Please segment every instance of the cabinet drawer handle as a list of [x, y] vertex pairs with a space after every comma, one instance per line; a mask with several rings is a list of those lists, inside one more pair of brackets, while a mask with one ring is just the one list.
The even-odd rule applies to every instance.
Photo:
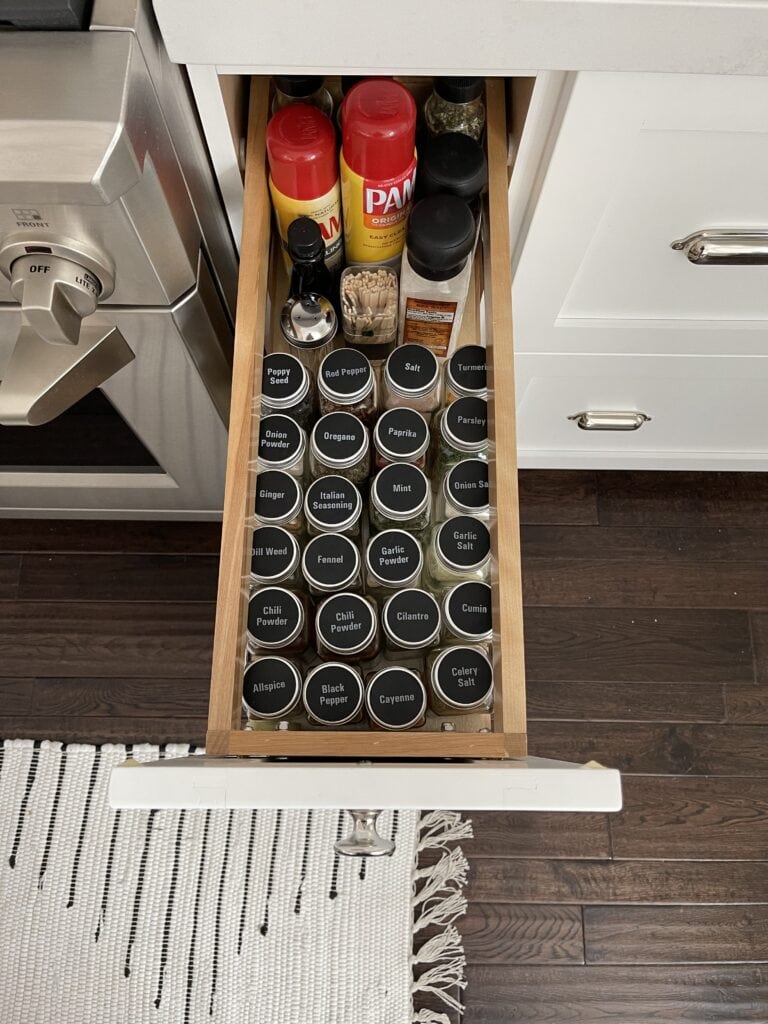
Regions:
[[352, 818], [352, 832], [346, 837], [336, 842], [333, 847], [338, 854], [348, 856], [389, 856], [394, 852], [395, 846], [394, 842], [381, 836], [377, 830], [377, 820], [382, 811], [367, 809], [350, 809], [348, 813]]
[[678, 251], [684, 251], [689, 261], [695, 265], [703, 266], [730, 265], [757, 265], [768, 264], [768, 229], [705, 229], [693, 233], [684, 238], [671, 242], [671, 249]]
[[638, 429], [645, 423], [650, 421], [651, 417], [641, 412], [633, 411], [584, 411], [567, 417], [575, 422], [581, 430], [596, 430], [633, 431]]

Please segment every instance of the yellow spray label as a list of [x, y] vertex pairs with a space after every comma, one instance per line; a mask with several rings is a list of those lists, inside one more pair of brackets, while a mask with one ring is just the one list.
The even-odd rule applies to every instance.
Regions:
[[279, 191], [274, 185], [270, 176], [269, 186], [287, 268], [291, 270], [291, 261], [287, 254], [287, 233], [289, 225], [298, 217], [307, 216], [319, 224], [326, 246], [325, 263], [331, 271], [340, 271], [343, 266], [344, 255], [341, 210], [341, 193], [339, 183], [323, 196], [307, 200], [294, 199]]
[[400, 255], [405, 243], [408, 217], [412, 203], [416, 169], [416, 157], [402, 175], [383, 181], [366, 179], [352, 170], [347, 164], [342, 150], [340, 164], [346, 258], [349, 263], [384, 262]]

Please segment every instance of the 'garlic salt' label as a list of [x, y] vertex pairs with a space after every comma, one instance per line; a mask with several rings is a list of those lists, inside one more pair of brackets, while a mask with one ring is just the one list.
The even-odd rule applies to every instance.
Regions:
[[406, 303], [406, 307], [403, 328], [403, 343], [420, 344], [432, 350], [436, 356], [443, 357], [447, 355], [456, 316], [457, 302], [420, 299], [408, 297]]
[[342, 198], [344, 214], [344, 238], [347, 260], [351, 263], [383, 262], [399, 256], [405, 244], [407, 221], [412, 203], [416, 171], [416, 157], [403, 174], [385, 181], [368, 180], [357, 174], [347, 164], [342, 150], [340, 158]]

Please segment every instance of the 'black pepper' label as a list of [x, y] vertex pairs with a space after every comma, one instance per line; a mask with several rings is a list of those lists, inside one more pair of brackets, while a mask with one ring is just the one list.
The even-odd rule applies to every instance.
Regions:
[[440, 610], [435, 598], [427, 592], [419, 589], [406, 589], [395, 594], [387, 603], [383, 613], [383, 617], [387, 632], [396, 642], [400, 642], [407, 647], [417, 647], [428, 644], [435, 637], [440, 625]]
[[386, 530], [373, 537], [369, 543], [366, 554], [368, 568], [375, 577], [392, 586], [402, 585], [413, 579], [420, 571], [422, 560], [421, 548], [415, 537], [403, 530]]
[[357, 488], [352, 482], [341, 476], [329, 475], [315, 480], [308, 488], [305, 497], [305, 507], [308, 514], [319, 526], [332, 530], [348, 524], [362, 508], [362, 500]]
[[416, 674], [403, 668], [395, 667], [378, 672], [370, 682], [366, 696], [366, 703], [371, 717], [385, 728], [396, 729], [407, 728], [419, 722], [425, 711], [426, 697], [423, 685]]
[[457, 585], [448, 594], [445, 605], [446, 618], [450, 626], [457, 634], [470, 640], [482, 641], [489, 638], [492, 628], [491, 588], [488, 584], [480, 582], [466, 582]]
[[416, 458], [426, 450], [429, 436], [429, 429], [423, 416], [415, 410], [408, 408], [396, 408], [383, 413], [379, 418], [375, 427], [375, 441], [377, 449], [388, 457], [404, 460]]
[[266, 587], [254, 592], [249, 601], [247, 631], [257, 644], [272, 647], [282, 646], [292, 641], [300, 631], [303, 623], [303, 606], [297, 597], [286, 589], [275, 587]]
[[423, 506], [429, 490], [429, 483], [425, 475], [418, 467], [407, 463], [388, 465], [379, 472], [374, 479], [372, 486], [378, 504], [383, 510], [392, 512], [397, 516], [406, 517], [411, 514], [415, 515]]
[[345, 724], [356, 717], [361, 707], [363, 698], [363, 688], [360, 676], [354, 669], [346, 665], [333, 663], [314, 668], [306, 679], [304, 690], [304, 703], [309, 714], [322, 724], [339, 725]]
[[317, 614], [316, 627], [318, 636], [328, 647], [341, 653], [352, 654], [365, 647], [374, 636], [376, 621], [372, 607], [367, 601], [358, 595], [344, 593], [325, 599]]
[[298, 672], [292, 664], [284, 658], [267, 656], [255, 660], [246, 669], [243, 682], [243, 699], [249, 710], [258, 717], [267, 718], [275, 718], [290, 711], [297, 701], [300, 687], [300, 680]]
[[472, 569], [481, 565], [486, 561], [490, 551], [490, 534], [488, 528], [482, 521], [470, 516], [460, 515], [447, 520], [439, 529], [436, 537], [437, 549], [443, 562], [450, 566], [463, 570]]
[[487, 658], [479, 651], [469, 648], [457, 646], [445, 651], [435, 663], [433, 671], [437, 690], [450, 702], [460, 707], [471, 707], [476, 706], [488, 700], [492, 686], [492, 667]]
[[487, 509], [489, 502], [489, 485], [488, 464], [482, 459], [465, 459], [453, 467], [446, 480], [446, 488], [449, 499], [458, 507], [465, 509], [470, 512], [476, 513]]

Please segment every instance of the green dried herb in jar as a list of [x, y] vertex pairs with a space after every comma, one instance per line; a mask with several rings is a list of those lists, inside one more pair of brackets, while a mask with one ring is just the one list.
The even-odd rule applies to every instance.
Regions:
[[459, 132], [479, 141], [485, 129], [486, 115], [483, 99], [483, 80], [479, 77], [435, 77], [433, 84], [433, 92], [427, 100], [424, 110], [425, 118], [429, 130], [434, 136], [449, 132]]
[[254, 529], [252, 536], [251, 579], [257, 585], [283, 584], [289, 588], [295, 587], [301, 581], [299, 545], [294, 535], [281, 527], [260, 525]]
[[362, 498], [358, 487], [345, 477], [336, 474], [319, 477], [306, 490], [304, 506], [309, 536], [314, 536], [324, 533], [340, 533], [357, 537], [361, 533]]
[[450, 467], [468, 457], [487, 457], [488, 433], [487, 402], [483, 399], [472, 397], [464, 397], [458, 399], [442, 410], [434, 417], [432, 425], [433, 441], [433, 472], [437, 479], [441, 479]]
[[361, 484], [368, 478], [370, 467], [370, 440], [368, 432], [361, 420], [348, 412], [331, 412], [321, 417], [313, 427], [310, 443], [310, 473], [313, 479], [330, 474], [337, 474], [345, 477], [354, 483]]
[[441, 614], [439, 605], [434, 596], [423, 589], [409, 588], [397, 592], [387, 600], [382, 611], [382, 629], [386, 653], [394, 658], [402, 657], [404, 651], [416, 651], [431, 647], [438, 641], [441, 628]]
[[412, 464], [392, 464], [379, 471], [372, 481], [369, 497], [369, 520], [372, 533], [389, 529], [394, 522], [402, 529], [415, 533], [422, 533], [430, 524], [432, 496], [429, 482], [423, 471]]

